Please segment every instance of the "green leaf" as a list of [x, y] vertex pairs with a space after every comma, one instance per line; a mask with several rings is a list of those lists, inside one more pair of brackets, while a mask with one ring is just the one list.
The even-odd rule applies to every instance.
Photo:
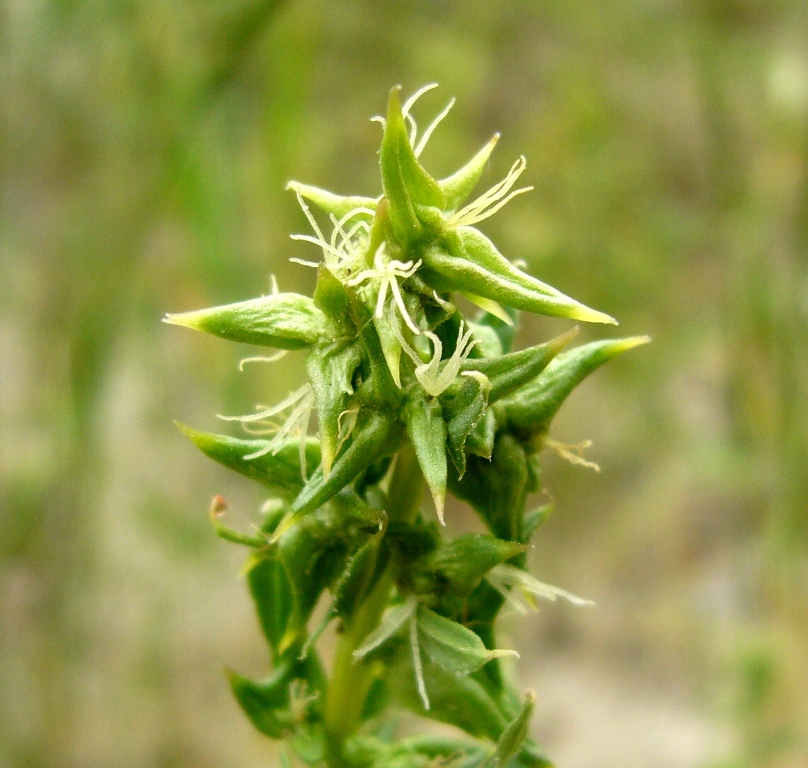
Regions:
[[[318, 276], [313, 299], [315, 306], [323, 312], [337, 327], [341, 333], [352, 336], [355, 332], [355, 328], [350, 315], [350, 298], [345, 286], [337, 279], [324, 263], [319, 263], [318, 268]], [[324, 341], [335, 341], [333, 337], [327, 336]]]
[[446, 441], [446, 428], [440, 403], [437, 399], [424, 396], [420, 388], [415, 388], [408, 399], [406, 412], [407, 424], [407, 434], [411, 441], [425, 480], [433, 498], [439, 520], [443, 523], [443, 518], [447, 478]]
[[424, 664], [423, 673], [430, 701], [430, 710], [425, 710], [419, 694], [410, 654], [402, 652], [397, 662], [390, 670], [391, 690], [402, 704], [423, 717], [456, 726], [472, 736], [497, 740], [508, 724], [495, 701], [482, 685], [472, 677], [453, 673], [427, 659]]
[[379, 546], [384, 532], [381, 532], [365, 544], [351, 557], [334, 588], [333, 611], [345, 621], [349, 621], [356, 609], [373, 587], [381, 573], [387, 558], [383, 558], [379, 569]]
[[323, 766], [326, 752], [326, 736], [321, 722], [307, 722], [298, 725], [293, 734], [290, 743], [297, 757], [304, 763], [313, 768]]
[[374, 198], [359, 196], [342, 196], [314, 186], [300, 183], [295, 181], [289, 181], [286, 188], [299, 193], [303, 198], [311, 202], [324, 212], [335, 216], [338, 220], [359, 208], [367, 208], [372, 212], [365, 216], [371, 219], [378, 201]]
[[531, 539], [533, 534], [546, 520], [549, 515], [553, 510], [554, 504], [551, 502], [534, 509], [526, 513], [524, 517], [523, 528], [522, 533], [523, 537], [523, 541], [527, 542]]
[[404, 625], [411, 617], [418, 606], [415, 598], [411, 597], [405, 602], [387, 609], [378, 627], [365, 638], [361, 646], [353, 652], [353, 657], [358, 660], [375, 650], [399, 632]]
[[299, 517], [320, 507], [355, 479], [365, 469], [372, 463], [383, 456], [393, 453], [398, 446], [396, 440], [390, 438], [395, 418], [389, 415], [362, 409], [346, 446], [337, 457], [332, 466], [330, 474], [325, 478], [322, 465], [313, 475], [292, 504], [291, 513]]
[[650, 341], [649, 337], [642, 336], [615, 340], [597, 341], [577, 347], [556, 357], [536, 379], [503, 403], [510, 426], [528, 435], [533, 435], [546, 433], [553, 418], [565, 400], [578, 384], [601, 365], [623, 352]]
[[400, 89], [393, 88], [390, 93], [387, 120], [385, 128], [385, 135], [389, 134], [394, 144], [403, 179], [414, 203], [419, 205], [445, 208], [445, 197], [439, 183], [429, 174], [422, 167], [411, 144], [401, 108], [398, 103]]
[[256, 728], [262, 733], [275, 739], [281, 739], [291, 731], [298, 731], [305, 721], [319, 716], [321, 694], [324, 686], [323, 670], [318, 659], [314, 655], [303, 661], [288, 657], [283, 659], [267, 679], [256, 681], [228, 670], [231, 687], [238, 702]]
[[507, 765], [512, 758], [516, 757], [528, 735], [530, 722], [535, 706], [536, 695], [534, 691], [529, 689], [526, 693], [524, 703], [519, 713], [508, 725], [498, 740], [496, 750], [493, 757], [493, 768], [501, 768]]
[[469, 292], [514, 308], [551, 316], [570, 318], [588, 322], [615, 323], [609, 316], [585, 306], [518, 270], [498, 252], [491, 242], [482, 234], [470, 227], [461, 227], [451, 236], [447, 236], [444, 246], [435, 245], [422, 249], [423, 267], [420, 276], [437, 291], [460, 291]]
[[[269, 441], [252, 439], [248, 440], [198, 431], [184, 425], [176, 423], [180, 429], [202, 452], [215, 461], [247, 477], [257, 481], [284, 500], [293, 500], [303, 487], [304, 483], [300, 462], [300, 440], [292, 440], [282, 445], [276, 454], [265, 453], [252, 459], [245, 459], [244, 456], [256, 453], [267, 445]], [[306, 438], [305, 449], [307, 466], [316, 466], [320, 460], [320, 442], [313, 438]]]
[[466, 439], [465, 448], [466, 453], [488, 459], [490, 459], [494, 448], [497, 426], [497, 420], [493, 409], [489, 407], [484, 411], [483, 416], [476, 424]]
[[531, 740], [527, 739], [526, 740], [517, 756], [509, 763], [509, 768], [553, 768], [553, 764]]
[[578, 333], [578, 329], [574, 328], [548, 342], [515, 352], [492, 358], [467, 359], [461, 366], [462, 371], [476, 371], [484, 374], [490, 382], [491, 387], [488, 397], [488, 403], [492, 404], [498, 400], [511, 394], [541, 373], [553, 359]]
[[269, 678], [262, 681], [255, 681], [231, 671], [229, 673], [230, 684], [237, 701], [252, 723], [260, 732], [274, 739], [281, 739], [291, 728], [291, 718], [288, 709], [290, 701], [288, 687], [292, 677], [293, 668], [290, 662], [277, 667]]
[[281, 643], [287, 631], [294, 606], [294, 598], [290, 580], [282, 563], [277, 555], [267, 555], [256, 562], [247, 572], [246, 577], [249, 589], [253, 599], [261, 628], [272, 650], [273, 660], [276, 664], [281, 654]]
[[447, 421], [447, 442], [448, 452], [461, 478], [466, 467], [465, 446], [468, 437], [483, 417], [484, 412], [487, 406], [490, 389], [490, 383], [486, 376], [475, 371], [471, 375], [461, 376], [440, 396], [444, 411], [444, 417]]
[[473, 191], [484, 171], [489, 158], [499, 139], [498, 132], [474, 156], [467, 164], [450, 176], [440, 181], [439, 184], [445, 197], [445, 211], [455, 211]]
[[357, 389], [360, 400], [372, 407], [398, 410], [403, 396], [401, 390], [394, 380], [380, 341], [378, 331], [372, 314], [355, 292], [350, 291], [352, 312], [360, 329], [360, 340], [364, 350], [363, 385]]
[[353, 394], [352, 380], [355, 372], [361, 361], [361, 347], [356, 343], [340, 341], [312, 349], [306, 360], [306, 368], [313, 391], [317, 409], [321, 443], [321, 457], [324, 476], [329, 475], [334, 457], [339, 447], [341, 434], [341, 418], [348, 405], [348, 396]]
[[505, 322], [500, 318], [495, 315], [488, 312], [483, 312], [477, 319], [477, 323], [481, 326], [487, 327], [495, 332], [500, 341], [502, 350], [496, 354], [504, 354], [509, 353], [512, 349], [518, 325], [519, 311], [510, 307], [504, 307], [505, 310], [509, 317], [510, 322]]
[[380, 317], [374, 317], [373, 321], [378, 337], [381, 349], [391, 375], [397, 387], [401, 389], [401, 381], [400, 366], [402, 347], [399, 339], [403, 336], [397, 312], [386, 312]]
[[400, 94], [400, 86], [391, 90], [388, 105], [387, 118], [380, 153], [380, 168], [384, 194], [389, 203], [389, 217], [393, 231], [400, 243], [405, 246], [422, 235], [422, 227], [416, 215], [411, 196], [406, 184], [399, 157], [402, 146], [409, 143], [401, 111]]
[[446, 618], [422, 605], [418, 607], [417, 620], [418, 636], [423, 650], [432, 661], [449, 671], [459, 674], [469, 674], [493, 659], [505, 656], [519, 656], [513, 650], [487, 649], [477, 634], [463, 625]]
[[521, 541], [522, 518], [527, 494], [528, 470], [528, 458], [522, 445], [513, 437], [501, 431], [497, 436], [490, 461], [476, 456], [467, 456], [467, 472], [461, 480], [456, 473], [449, 472], [449, 488], [454, 495], [470, 504], [481, 516], [496, 537], [510, 541]]
[[[455, 737], [421, 735], [402, 739], [389, 743], [364, 734], [359, 734], [347, 740], [343, 752], [349, 764], [355, 768], [388, 768], [392, 766], [410, 765], [425, 766], [441, 764], [450, 765], [454, 768], [461, 765], [467, 768], [472, 765], [479, 765], [488, 755], [488, 750], [477, 743], [468, 740]], [[475, 758], [478, 762], [472, 763]]]
[[514, 542], [504, 541], [488, 535], [470, 533], [461, 535], [441, 546], [421, 562], [415, 563], [415, 572], [416, 584], [420, 584], [418, 591], [451, 593], [461, 596], [469, 595], [477, 586], [484, 575], [493, 567], [508, 560], [525, 551], [525, 545]]
[[279, 556], [290, 582], [294, 603], [285, 634], [280, 643], [281, 651], [305, 637], [307, 623], [321, 593], [335, 583], [344, 570], [349, 560], [367, 541], [370, 536], [378, 530], [379, 522], [378, 512], [369, 508], [356, 494], [345, 492], [324, 507], [303, 517], [286, 531], [277, 543]]
[[445, 198], [440, 186], [421, 166], [410, 143], [400, 101], [400, 86], [390, 90], [386, 122], [380, 153], [380, 165], [384, 194], [390, 205], [390, 219], [396, 238], [405, 247], [422, 236], [423, 228], [416, 215], [414, 204], [444, 208]]
[[288, 350], [301, 349], [309, 346], [327, 334], [327, 324], [321, 311], [316, 308], [312, 299], [295, 293], [279, 293], [242, 302], [201, 310], [177, 314], [167, 314], [165, 322], [207, 332], [228, 340], [261, 346], [265, 346]]

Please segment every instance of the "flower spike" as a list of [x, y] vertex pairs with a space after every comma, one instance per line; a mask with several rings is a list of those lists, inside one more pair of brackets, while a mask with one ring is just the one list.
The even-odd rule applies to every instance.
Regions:
[[[243, 570], [272, 659], [271, 675], [257, 682], [231, 672], [231, 687], [241, 707], [258, 730], [289, 745], [285, 766], [299, 763], [327, 768], [378, 768], [437, 765], [471, 768], [550, 765], [528, 735], [536, 694], [517, 690], [509, 680], [506, 659], [519, 654], [498, 647], [496, 618], [506, 604], [523, 613], [535, 609], [538, 597], [589, 606], [590, 602], [539, 581], [526, 572], [526, 551], [550, 504], [528, 512], [527, 499], [544, 491], [539, 461], [544, 447], [587, 467], [582, 449], [549, 439], [551, 420], [574, 387], [605, 361], [648, 340], [644, 337], [592, 342], [567, 350], [578, 328], [542, 344], [514, 350], [519, 311], [600, 323], [615, 322], [527, 273], [527, 262], [508, 258], [475, 226], [533, 187], [518, 187], [527, 162], [519, 156], [503, 179], [472, 200], [498, 138], [496, 133], [459, 171], [439, 181], [419, 161], [434, 132], [455, 105], [453, 98], [422, 131], [413, 113], [420, 98], [438, 85], [429, 83], [402, 102], [400, 86], [390, 90], [379, 154], [380, 196], [346, 196], [294, 181], [289, 182], [310, 229], [291, 238], [317, 246], [321, 258], [291, 260], [318, 270], [313, 297], [280, 292], [273, 277], [269, 296], [167, 317], [165, 321], [280, 352], [244, 356], [240, 364], [276, 361], [290, 349], [304, 352], [307, 384], [246, 415], [220, 417], [237, 423], [248, 434], [239, 438], [180, 428], [209, 458], [261, 484], [270, 497], [252, 532], [241, 532], [218, 518], [227, 505], [216, 496], [211, 517], [219, 536], [252, 549]], [[463, 730], [467, 736], [417, 736], [396, 740], [382, 709], [388, 697], [423, 717]], [[447, 491], [473, 508], [487, 531], [455, 535], [446, 527]], [[318, 652], [322, 630], [337, 621], [332, 661], [321, 665]], [[483, 312], [467, 319], [462, 295]], [[424, 510], [431, 495], [437, 522]], [[319, 623], [312, 620], [317, 605], [323, 607]], [[310, 421], [316, 423], [317, 435], [308, 437]]]

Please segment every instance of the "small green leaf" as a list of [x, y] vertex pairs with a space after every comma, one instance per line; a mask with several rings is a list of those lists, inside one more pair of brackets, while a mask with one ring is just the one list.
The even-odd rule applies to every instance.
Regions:
[[355, 494], [346, 492], [325, 507], [303, 517], [278, 540], [278, 555], [288, 576], [294, 601], [293, 607], [284, 636], [280, 642], [281, 651], [304, 637], [307, 623], [320, 596], [326, 588], [330, 588], [344, 571], [349, 560], [366, 542], [379, 525], [378, 513], [370, 508]]
[[401, 379], [400, 366], [402, 347], [399, 340], [402, 336], [398, 313], [394, 312], [384, 312], [381, 317], [374, 317], [373, 322], [377, 332], [381, 349], [391, 375], [397, 387], [401, 389]]
[[406, 602], [388, 609], [383, 616], [379, 626], [365, 638], [361, 646], [353, 652], [354, 659], [360, 660], [398, 633], [413, 614], [417, 607], [417, 600], [412, 596]]
[[466, 465], [465, 447], [467, 439], [482, 419], [487, 406], [491, 383], [485, 375], [475, 371], [468, 375], [459, 377], [443, 394], [441, 401], [444, 408], [444, 417], [447, 421], [447, 443], [448, 451], [460, 477], [465, 473]]
[[473, 191], [484, 171], [489, 158], [499, 139], [499, 134], [494, 134], [482, 149], [477, 152], [467, 164], [450, 176], [438, 182], [445, 196], [445, 211], [455, 211]]
[[413, 390], [407, 404], [407, 434], [411, 441], [425, 480], [432, 494], [439, 520], [443, 523], [447, 476], [446, 443], [446, 428], [440, 403], [437, 399], [424, 396], [419, 388]]
[[[349, 560], [333, 591], [333, 612], [345, 621], [349, 621], [355, 610], [375, 584], [380, 574], [379, 561], [379, 547], [384, 531], [375, 536], [361, 547]], [[386, 558], [382, 558], [382, 568], [386, 562]]]
[[290, 581], [285, 569], [277, 555], [266, 555], [256, 561], [247, 572], [246, 577], [262, 630], [272, 650], [273, 660], [276, 664], [281, 654], [280, 646], [288, 628], [290, 618], [294, 608], [294, 598]]
[[477, 634], [463, 625], [446, 618], [421, 605], [418, 609], [417, 618], [418, 636], [423, 650], [431, 660], [445, 669], [458, 674], [468, 674], [475, 671], [492, 659], [507, 656], [519, 657], [517, 651], [496, 649], [487, 649]]
[[276, 668], [270, 677], [262, 681], [255, 681], [231, 671], [229, 672], [230, 684], [237, 701], [252, 723], [260, 732], [274, 739], [280, 739], [290, 730], [292, 723], [288, 709], [290, 701], [288, 688], [293, 674], [293, 666], [288, 662]]
[[324, 674], [318, 658], [313, 655], [304, 661], [287, 657], [280, 661], [271, 675], [264, 680], [255, 681], [228, 670], [231, 687], [239, 703], [253, 724], [259, 731], [272, 738], [279, 739], [294, 731], [299, 731], [308, 719], [315, 719], [319, 716], [320, 698], [324, 685]]
[[528, 459], [524, 449], [516, 439], [503, 431], [497, 435], [490, 461], [474, 456], [467, 456], [467, 471], [461, 480], [455, 472], [449, 472], [449, 487], [454, 495], [470, 504], [481, 516], [496, 537], [510, 541], [521, 541], [522, 516], [527, 494], [528, 470]]
[[512, 758], [516, 757], [528, 735], [530, 722], [535, 706], [536, 696], [534, 690], [530, 689], [526, 692], [524, 703], [519, 713], [508, 725], [498, 740], [496, 750], [493, 757], [493, 768], [504, 768]]
[[389, 743], [361, 733], [347, 740], [343, 751], [350, 765], [356, 768], [402, 768], [402, 766], [421, 766], [426, 767], [444, 764], [453, 768], [468, 768], [481, 764], [488, 755], [489, 750], [479, 744], [468, 740], [455, 737], [421, 735], [402, 739]]
[[306, 366], [317, 408], [321, 445], [322, 468], [325, 476], [329, 475], [334, 457], [339, 447], [341, 434], [341, 418], [348, 405], [348, 396], [353, 394], [352, 380], [355, 372], [361, 361], [361, 349], [358, 343], [339, 341], [327, 345], [314, 347], [307, 357]]
[[389, 415], [362, 409], [346, 446], [337, 457], [332, 466], [330, 474], [325, 478], [322, 465], [313, 475], [294, 501], [290, 510], [291, 514], [299, 517], [320, 507], [355, 479], [365, 469], [372, 463], [383, 456], [393, 453], [398, 446], [397, 441], [391, 437], [394, 421]]
[[287, 189], [291, 189], [326, 213], [335, 216], [338, 220], [359, 208], [369, 209], [370, 213], [361, 215], [371, 219], [378, 201], [374, 198], [359, 196], [342, 196], [320, 188], [290, 180], [287, 185]]
[[410, 653], [401, 653], [398, 661], [390, 670], [391, 690], [402, 704], [423, 717], [456, 726], [472, 736], [486, 738], [496, 741], [508, 724], [497, 704], [483, 686], [472, 677], [453, 673], [427, 659], [424, 664], [423, 674], [426, 681], [430, 703], [430, 709], [425, 711], [417, 686]]
[[484, 411], [483, 416], [476, 424], [466, 439], [465, 448], [466, 453], [488, 459], [490, 459], [494, 448], [497, 426], [497, 422], [494, 410], [489, 407]]
[[[313, 300], [315, 306], [323, 312], [339, 329], [341, 333], [348, 335], [355, 333], [355, 328], [350, 315], [350, 298], [345, 286], [337, 279], [324, 263], [319, 263], [318, 268], [318, 275]], [[331, 343], [335, 340], [331, 335], [327, 335], [324, 340]]]
[[438, 182], [423, 169], [411, 144], [399, 100], [400, 89], [394, 88], [390, 93], [387, 118], [382, 146], [384, 151], [385, 140], [389, 137], [394, 147], [404, 183], [407, 188], [414, 203], [425, 206], [433, 206], [441, 209], [445, 207], [445, 196]]
[[312, 299], [295, 293], [279, 293], [242, 302], [201, 310], [177, 314], [170, 314], [165, 317], [165, 322], [207, 332], [228, 340], [261, 346], [290, 350], [306, 348], [327, 334], [327, 324], [321, 311], [316, 308]]
[[492, 404], [498, 400], [511, 394], [541, 373], [553, 359], [578, 333], [579, 329], [575, 328], [550, 341], [533, 347], [493, 358], [467, 359], [462, 366], [462, 371], [475, 371], [483, 373], [489, 379], [491, 387], [488, 397], [488, 403]]
[[546, 520], [549, 515], [553, 510], [554, 504], [552, 502], [536, 508], [526, 513], [524, 519], [522, 530], [523, 541], [529, 542], [533, 534]]
[[373, 316], [355, 292], [351, 291], [351, 310], [360, 329], [360, 339], [364, 351], [363, 384], [358, 390], [359, 399], [371, 407], [381, 408], [386, 407], [397, 410], [402, 400], [402, 393], [392, 374], [381, 344]]
[[599, 367], [620, 353], [649, 342], [649, 337], [642, 336], [615, 340], [597, 341], [577, 347], [556, 357], [539, 376], [521, 390], [503, 402], [509, 423], [519, 431], [532, 435], [546, 433], [553, 418], [565, 400], [579, 383]]
[[410, 191], [407, 186], [401, 164], [400, 157], [403, 147], [410, 145], [401, 109], [400, 86], [390, 91], [385, 128], [380, 151], [380, 168], [384, 194], [389, 203], [389, 217], [393, 231], [400, 243], [406, 247], [411, 242], [421, 236], [423, 228], [416, 215]]
[[516, 757], [510, 763], [509, 768], [554, 768], [553, 764], [546, 756], [530, 739], [526, 739], [521, 750]]
[[[304, 484], [300, 461], [300, 440], [292, 440], [282, 445], [276, 454], [268, 452], [249, 460], [243, 457], [258, 452], [267, 445], [269, 441], [252, 439], [247, 440], [198, 431], [184, 425], [177, 423], [182, 432], [204, 453], [213, 460], [245, 476], [257, 481], [285, 500], [291, 500], [300, 492]], [[305, 449], [307, 466], [316, 466], [320, 460], [320, 444], [315, 438], [306, 438]]]
[[505, 322], [497, 316], [487, 312], [482, 313], [477, 319], [477, 323], [482, 326], [488, 327], [495, 332], [500, 341], [501, 349], [497, 354], [508, 354], [512, 349], [518, 325], [519, 311], [509, 307], [504, 308], [510, 319], [510, 322]]
[[423, 249], [422, 256], [424, 267], [421, 272], [423, 279], [438, 291], [460, 291], [469, 292], [514, 308], [545, 315], [575, 319], [588, 322], [615, 323], [609, 316], [585, 306], [520, 271], [501, 255], [485, 236], [470, 227], [461, 227], [451, 236], [447, 236], [444, 246], [434, 245]]
[[297, 757], [305, 764], [314, 768], [323, 766], [326, 749], [326, 736], [321, 722], [306, 722], [298, 724], [290, 740], [292, 748]]
[[514, 542], [503, 541], [492, 536], [471, 533], [461, 535], [441, 546], [422, 561], [415, 565], [416, 579], [419, 579], [423, 590], [428, 592], [443, 591], [462, 596], [470, 594], [477, 586], [482, 578], [491, 568], [508, 560], [525, 551], [525, 545]]

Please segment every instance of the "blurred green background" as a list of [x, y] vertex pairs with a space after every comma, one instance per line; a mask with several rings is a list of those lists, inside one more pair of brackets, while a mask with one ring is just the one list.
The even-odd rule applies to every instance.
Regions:
[[[268, 662], [239, 573], [242, 552], [215, 539], [206, 518], [210, 496], [221, 491], [246, 522], [262, 502], [255, 489], [199, 456], [171, 424], [173, 417], [205, 429], [221, 429], [215, 413], [244, 413], [256, 402], [276, 401], [304, 378], [299, 352], [272, 366], [236, 367], [246, 350], [160, 324], [161, 314], [244, 299], [266, 292], [273, 272], [284, 290], [310, 291], [313, 273], [285, 259], [316, 255], [287, 236], [307, 226], [284, 182], [293, 177], [344, 193], [379, 194], [376, 152], [381, 130], [367, 118], [384, 110], [389, 86], [441, 82], [416, 108], [426, 121], [454, 94], [459, 101], [423, 156], [435, 174], [450, 173], [496, 130], [504, 134], [485, 180], [493, 184], [523, 152], [534, 191], [482, 226], [508, 255], [525, 259], [535, 275], [620, 319], [623, 334], [651, 333], [655, 341], [595, 374], [564, 408], [553, 437], [570, 442], [591, 438], [601, 475], [546, 457], [546, 479], [558, 506], [532, 552], [534, 574], [598, 601], [594, 611], [554, 606], [505, 626], [522, 655], [517, 675], [540, 694], [534, 734], [563, 768], [805, 767], [808, 763], [808, 8], [804, 0], [513, 0], [509, 2], [325, 0], [5, 0], [0, 10], [0, 768], [213, 767], [274, 766], [275, 746], [253, 732], [231, 699], [223, 668], [263, 675]], [[559, 321], [524, 318], [524, 343], [568, 327]], [[583, 339], [603, 337], [603, 328], [586, 328]]]

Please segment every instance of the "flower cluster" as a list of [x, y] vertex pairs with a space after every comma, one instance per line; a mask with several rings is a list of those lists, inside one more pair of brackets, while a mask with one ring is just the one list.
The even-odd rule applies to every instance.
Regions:
[[[221, 536], [252, 548], [246, 572], [275, 668], [263, 682], [232, 675], [233, 691], [252, 722], [266, 735], [284, 740], [306, 764], [364, 768], [423, 766], [440, 759], [467, 766], [548, 764], [527, 735], [533, 694], [521, 703], [503, 675], [500, 658], [516, 654], [496, 648], [494, 622], [504, 604], [524, 613], [537, 597], [587, 602], [538, 581], [525, 571], [525, 548], [548, 508], [526, 511], [528, 495], [539, 490], [538, 451], [545, 446], [589, 466], [573, 449], [548, 438], [549, 424], [572, 389], [603, 362], [648, 339], [641, 337], [595, 342], [564, 351], [577, 330], [531, 348], [511, 352], [518, 310], [595, 323], [614, 323], [613, 319], [570, 298], [514, 265], [475, 226], [531, 187], [514, 188], [526, 165], [520, 157], [503, 180], [468, 203], [498, 138], [494, 136], [461, 170], [439, 181], [420, 165], [420, 154], [453, 100], [420, 136], [411, 110], [429, 85], [402, 104], [398, 87], [390, 92], [380, 154], [382, 194], [378, 197], [343, 196], [297, 182], [290, 183], [313, 232], [292, 237], [318, 246], [322, 261], [299, 261], [318, 269], [314, 297], [279, 292], [240, 303], [166, 317], [168, 321], [237, 341], [282, 350], [305, 349], [309, 383], [276, 404], [237, 418], [250, 436], [232, 437], [182, 429], [209, 457], [265, 485], [273, 499], [256, 534], [242, 534], [221, 523], [222, 503], [218, 498], [212, 517]], [[457, 726], [476, 739], [396, 739], [378, 720], [392, 698], [428, 717]], [[489, 532], [449, 538], [421, 506], [421, 486], [429, 488], [439, 523], [443, 524], [447, 490], [477, 511]], [[330, 678], [324, 674], [314, 645], [320, 633], [333, 620], [341, 631]], [[309, 628], [313, 609], [326, 592], [331, 604], [318, 628]], [[462, 295], [482, 309], [474, 319], [463, 317], [454, 300]], [[309, 436], [311, 412], [316, 411], [319, 435]]]

